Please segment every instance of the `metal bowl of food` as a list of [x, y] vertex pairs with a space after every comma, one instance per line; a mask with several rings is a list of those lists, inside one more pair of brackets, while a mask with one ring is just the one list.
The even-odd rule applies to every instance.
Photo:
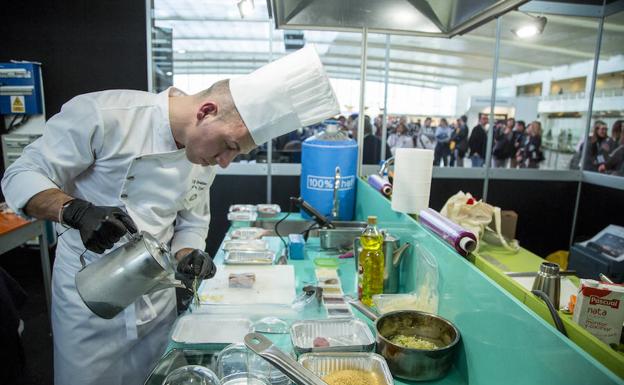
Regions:
[[443, 377], [453, 365], [455, 353], [459, 346], [460, 336], [459, 330], [449, 321], [439, 316], [429, 313], [409, 310], [389, 312], [379, 317], [367, 307], [359, 302], [352, 302], [352, 304], [365, 315], [375, 321], [376, 337], [376, 351], [385, 358], [392, 373], [395, 377], [412, 381], [426, 381], [433, 380]]

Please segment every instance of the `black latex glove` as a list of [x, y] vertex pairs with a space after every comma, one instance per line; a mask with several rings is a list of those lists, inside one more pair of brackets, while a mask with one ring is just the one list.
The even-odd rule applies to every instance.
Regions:
[[208, 253], [198, 249], [194, 249], [180, 260], [177, 266], [177, 270], [181, 279], [188, 288], [190, 283], [192, 287], [192, 282], [196, 277], [201, 280], [212, 278], [216, 273], [217, 269]]
[[82, 241], [85, 247], [89, 250], [99, 254], [112, 247], [126, 232], [137, 233], [137, 228], [132, 219], [124, 211], [117, 207], [101, 206], [96, 206], [86, 201], [79, 199], [74, 199], [63, 209], [62, 218], [64, 223], [71, 227], [79, 230]]

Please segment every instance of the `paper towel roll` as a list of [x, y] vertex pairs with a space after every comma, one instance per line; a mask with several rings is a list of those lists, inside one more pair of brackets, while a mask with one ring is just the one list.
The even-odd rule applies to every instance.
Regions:
[[391, 205], [393, 210], [406, 213], [417, 213], [421, 210], [427, 208], [429, 204], [429, 200], [433, 165], [433, 151], [422, 149], [400, 148], [396, 150], [395, 156], [393, 192]]

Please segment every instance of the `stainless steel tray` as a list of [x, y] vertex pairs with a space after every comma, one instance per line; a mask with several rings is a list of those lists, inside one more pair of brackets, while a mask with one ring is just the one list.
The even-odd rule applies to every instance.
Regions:
[[244, 336], [252, 330], [252, 324], [251, 320], [244, 318], [222, 317], [218, 317], [208, 314], [188, 314], [179, 318], [174, 327], [172, 332], [171, 339], [175, 342], [185, 344], [206, 344], [225, 347], [226, 345], [243, 342]]
[[[290, 333], [292, 342], [296, 353], [300, 354], [312, 352], [362, 352], [371, 351], [374, 347], [375, 343], [375, 339], [369, 327], [362, 321], [355, 319], [328, 319], [326, 320], [309, 320], [296, 322], [291, 326]], [[317, 337], [324, 337], [330, 342], [330, 347], [313, 347], [313, 340]]]
[[225, 252], [224, 257], [224, 263], [230, 265], [270, 265], [274, 263], [275, 257], [275, 253], [269, 250], [259, 251], [246, 251], [233, 250]]
[[300, 356], [298, 361], [307, 369], [311, 371], [318, 376], [323, 377], [338, 370], [359, 370], [375, 374], [379, 385], [393, 385], [393, 380], [392, 375], [384, 358], [378, 354], [372, 353], [308, 353]]

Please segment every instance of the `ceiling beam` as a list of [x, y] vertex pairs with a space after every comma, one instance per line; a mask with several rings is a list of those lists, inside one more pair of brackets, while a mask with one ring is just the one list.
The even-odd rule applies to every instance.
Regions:
[[[186, 50], [186, 53], [174, 53], [174, 57], [188, 58], [203, 60], [212, 60], [211, 56], [218, 55], [226, 60], [261, 61], [268, 61], [268, 52], [216, 52], [201, 50]], [[439, 63], [416, 60], [400, 59], [390, 57], [390, 62], [395, 63], [427, 67], [443, 68], [465, 72], [479, 73], [485, 75], [480, 78], [489, 78], [492, 73], [492, 69], [467, 65], [458, 65], [443, 63]], [[324, 58], [343, 58], [347, 59], [360, 60], [360, 55], [350, 54], [326, 53], [320, 56]], [[385, 57], [381, 56], [373, 56], [369, 55], [367, 60], [372, 61], [385, 62]], [[506, 76], [511, 73], [499, 71], [499, 76]], [[279, 54], [273, 53], [273, 59], [277, 58]]]
[[[237, 75], [247, 74], [251, 70], [239, 69], [235, 69], [224, 67], [217, 67], [213, 68], [198, 68], [176, 69], [175, 73], [176, 75], [185, 74], [208, 75], [214, 74]], [[439, 89], [446, 85], [433, 82], [420, 81], [412, 79], [400, 77], [389, 77], [389, 83], [403, 85], [435, 89]], [[330, 78], [339, 79], [359, 80], [359, 73], [355, 73], [342, 71], [327, 71]], [[367, 80], [383, 83], [384, 79], [383, 76], [371, 75], [373, 76], [367, 76]]]
[[[485, 80], [481, 77], [476, 77], [452, 75], [441, 73], [437, 73], [422, 71], [416, 71], [404, 69], [393, 68], [391, 63], [390, 70], [396, 72], [434, 77], [439, 78], [454, 79], [471, 82]], [[251, 63], [256, 64], [259, 66], [267, 63], [266, 61], [252, 60], [239, 60], [217, 59], [181, 59], [177, 58], [173, 61], [177, 63], [203, 63], [207, 62], [212, 63], [222, 63], [225, 65], [231, 65], [234, 63]], [[361, 67], [356, 64], [345, 64], [338, 62], [326, 60], [326, 57], [321, 57], [324, 66], [334, 66], [339, 67], [359, 69]], [[385, 70], [383, 66], [373, 66], [369, 65], [366, 70], [381, 71]]]
[[[444, 56], [451, 56], [468, 58], [472, 58], [480, 60], [492, 60], [491, 55], [486, 55], [448, 50], [429, 48], [412, 46], [408, 45], [391, 44], [391, 50], [395, 50], [411, 52], [429, 53]], [[501, 58], [499, 62], [535, 69], [546, 69], [552, 66], [543, 65], [532, 62], [510, 59], [505, 59]], [[335, 40], [331, 45], [338, 46], [359, 46], [360, 42], [353, 40]], [[372, 48], [385, 49], [385, 43], [381, 43], [369, 42], [367, 47]]]
[[[392, 69], [388, 72], [396, 78], [401, 78], [397, 75], [418, 75], [418, 77], [408, 76], [403, 77], [403, 79], [407, 79], [437, 83], [441, 85], [447, 85], [451, 86], [458, 85], [459, 83], [443, 76], [438, 76], [434, 74], [421, 74], [400, 70]], [[247, 65], [236, 66], [231, 63], [223, 63], [223, 65], [216, 63], [210, 63], [207, 65], [200, 62], [186, 62], [184, 63], [174, 62], [174, 66], [175, 70], [189, 68], [228, 68], [244, 69], [248, 72], [254, 71], [258, 67]], [[324, 68], [329, 72], [341, 69], [352, 68], [354, 73], [359, 73], [360, 66], [356, 65], [344, 65], [328, 63], [324, 63]], [[375, 74], [382, 77], [385, 70], [383, 67], [367, 67], [367, 74]]]
[[[507, 46], [518, 47], [531, 50], [546, 52], [580, 58], [585, 60], [594, 58], [594, 52], [583, 52], [578, 50], [559, 47], [551, 45], [540, 45], [524, 41], [511, 40], [507, 39], [501, 39], [500, 44], [503, 46]], [[474, 35], [474, 34], [463, 35], [462, 38], [471, 41], [489, 43], [495, 44], [495, 37]]]
[[[491, 61], [493, 56], [480, 54], [456, 51], [422, 47], [407, 45], [391, 44], [391, 50], [405, 51], [413, 53], [427, 53], [445, 56], [469, 58]], [[233, 41], [239, 40], [244, 41], [268, 41], [267, 39], [259, 38], [216, 37], [218, 36], [208, 37], [174, 37], [174, 41], [179, 40]], [[533, 69], [545, 69], [550, 68], [550, 66], [538, 64], [534, 62], [523, 61], [519, 60], [501, 58], [500, 62]], [[361, 47], [361, 42], [353, 40], [339, 39], [332, 41], [306, 41], [311, 43], [328, 45], [333, 46], [340, 46]], [[371, 48], [385, 49], [385, 43], [381, 43], [369, 42], [368, 47]], [[283, 41], [278, 39], [273, 41]]]
[[[258, 68], [254, 66], [246, 65], [233, 66], [232, 63], [223, 63], [222, 65], [218, 63], [174, 63], [175, 73], [184, 72], [190, 70], [195, 70], [210, 71], [216, 69], [227, 71], [236, 71], [236, 73], [249, 73]], [[399, 71], [391, 70], [388, 75], [396, 79], [420, 82], [425, 82], [442, 86], [455, 86], [459, 83], [438, 78], [427, 75], [417, 77], [411, 76], [400, 76], [403, 75], [412, 75], [411, 73]], [[343, 66], [329, 64], [325, 65], [325, 69], [328, 74], [337, 73], [347, 73], [355, 75], [359, 78], [359, 66], [352, 66], [354, 72]], [[366, 77], [372, 76], [379, 79], [383, 83], [383, 69], [369, 69]]]
[[158, 16], [154, 18], [155, 22], [161, 21], [188, 22], [231, 22], [239, 23], [237, 22], [246, 23], [267, 23], [270, 21], [268, 18], [262, 19], [264, 18], [231, 18], [215, 17], [185, 16], [170, 16], [160, 17]]
[[[586, 18], [573, 18], [564, 16], [552, 15], [547, 15], [547, 23], [554, 23], [563, 25], [570, 26], [577, 28], [582, 28], [591, 29], [597, 32], [598, 28], [598, 19]], [[624, 25], [612, 23], [605, 22], [602, 28], [606, 31], [620, 33], [624, 33]]]

